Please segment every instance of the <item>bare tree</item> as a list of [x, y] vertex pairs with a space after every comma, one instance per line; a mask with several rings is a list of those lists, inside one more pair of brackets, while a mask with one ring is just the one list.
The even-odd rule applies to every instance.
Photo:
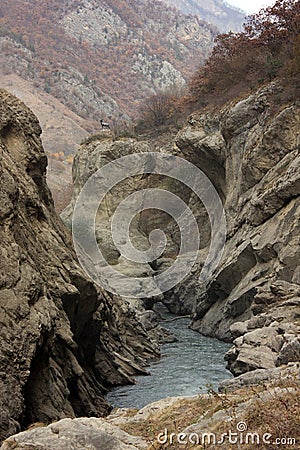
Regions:
[[160, 126], [165, 124], [171, 113], [173, 100], [171, 95], [167, 93], [161, 92], [152, 95], [146, 99], [141, 107], [141, 115], [144, 122], [152, 126]]

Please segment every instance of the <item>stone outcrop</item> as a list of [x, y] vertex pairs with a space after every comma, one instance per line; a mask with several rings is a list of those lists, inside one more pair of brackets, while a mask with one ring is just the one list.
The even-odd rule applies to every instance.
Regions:
[[234, 342], [234, 346], [226, 356], [230, 370], [236, 375], [250, 370], [270, 368], [299, 359], [299, 342], [300, 262], [300, 112], [298, 103], [276, 105], [276, 98], [280, 98], [282, 88], [276, 83], [272, 83], [250, 96], [235, 102], [218, 112], [195, 114], [189, 124], [177, 136], [176, 143], [186, 157], [205, 172], [215, 185], [224, 203], [227, 220], [227, 242], [221, 263], [211, 278], [203, 285], [199, 285], [194, 274], [184, 284], [177, 287], [171, 295], [171, 303], [182, 305], [187, 294], [192, 294], [195, 303], [189, 307], [195, 312], [192, 327], [203, 334]]
[[79, 266], [72, 246], [69, 232], [55, 212], [52, 198], [46, 183], [46, 171], [47, 159], [40, 140], [41, 129], [35, 116], [24, 104], [6, 91], [0, 91], [0, 261], [0, 440], [37, 421], [46, 423], [68, 417], [85, 416], [100, 416], [109, 412], [109, 406], [102, 397], [105, 391], [114, 385], [132, 382], [133, 374], [145, 372], [145, 363], [149, 358], [158, 356], [158, 347], [154, 345], [129, 304], [116, 296], [112, 297], [93, 284]]
[[24, 450], [29, 448], [37, 450], [76, 450], [88, 449], [95, 450], [147, 450], [148, 446], [147, 442], [143, 439], [137, 436], [133, 436], [123, 431], [118, 427], [111, 424], [104, 419], [90, 418], [80, 418], [76, 419], [64, 419], [47, 427], [38, 427], [11, 437], [5, 441], [1, 448], [3, 450], [15, 449]]
[[[227, 238], [223, 257], [214, 274], [203, 284], [199, 284], [198, 277], [210, 245], [210, 226], [205, 208], [192, 192], [179, 185], [156, 179], [151, 175], [135, 177], [134, 182], [121, 185], [109, 195], [105, 210], [100, 210], [96, 234], [108, 261], [124, 273], [152, 277], [168, 268], [172, 263], [179, 247], [180, 237], [174, 226], [166, 216], [159, 215], [155, 218], [148, 214], [142, 214], [132, 224], [132, 232], [136, 246], [143, 249], [149, 247], [148, 235], [151, 229], [159, 228], [164, 230], [168, 239], [167, 252], [153, 264], [128, 265], [116, 250], [111, 239], [110, 220], [116, 206], [134, 191], [154, 186], [169, 189], [188, 203], [198, 221], [201, 237], [198, 259], [188, 278], [159, 298], [172, 311], [178, 314], [193, 314], [192, 328], [204, 334], [235, 343], [226, 356], [229, 369], [236, 375], [252, 370], [273, 368], [282, 364], [299, 360], [299, 335], [300, 237], [300, 157], [299, 144], [300, 115], [298, 103], [276, 104], [276, 99], [282, 95], [282, 87], [277, 83], [271, 83], [251, 95], [235, 101], [218, 111], [193, 114], [188, 123], [176, 136], [175, 143], [157, 145], [157, 149], [186, 158], [205, 173], [215, 186], [224, 205], [227, 221]], [[81, 147], [75, 158], [73, 173], [75, 190], [72, 202], [63, 214], [64, 220], [71, 226], [70, 219], [77, 196], [87, 179], [98, 169], [110, 161], [127, 154], [153, 151], [152, 141], [133, 139], [122, 139], [116, 142], [104, 135], [104, 138]], [[151, 308], [156, 299], [150, 299], [146, 306]]]
[[258, 369], [245, 373], [233, 378], [226, 380], [222, 381], [219, 386], [219, 392], [233, 392], [233, 391], [251, 386], [258, 386], [265, 385], [268, 383], [275, 383], [281, 380], [282, 383], [286, 383], [290, 380], [299, 380], [299, 363], [290, 363], [287, 365], [283, 365], [279, 367], [268, 369]]
[[[169, 216], [163, 211], [154, 212], [148, 209], [138, 214], [133, 218], [130, 228], [130, 237], [135, 247], [141, 251], [149, 250], [149, 235], [151, 231], [157, 228], [163, 229], [168, 237], [166, 251], [162, 258], [158, 258], [154, 264], [132, 262], [121, 255], [114, 243], [111, 230], [112, 218], [117, 207], [123, 200], [129, 198], [128, 210], [133, 211], [141, 205], [141, 200], [130, 199], [132, 193], [151, 188], [168, 189], [169, 178], [155, 174], [146, 174], [146, 166], [153, 163], [153, 171], [157, 162], [150, 157], [150, 162], [140, 161], [137, 157], [135, 161], [142, 174], [125, 179], [109, 190], [104, 199], [99, 205], [95, 225], [95, 233], [99, 247], [107, 263], [113, 265], [114, 269], [130, 277], [154, 277], [160, 270], [164, 270], [173, 261], [169, 256], [177, 253], [180, 241], [177, 230], [173, 230], [173, 225]], [[72, 229], [72, 220], [74, 209], [78, 196], [85, 184], [97, 171], [110, 162], [117, 160], [123, 156], [153, 152], [155, 148], [150, 140], [123, 138], [114, 141], [108, 132], [103, 132], [95, 140], [81, 146], [75, 156], [73, 166], [73, 181], [74, 187], [72, 199], [69, 205], [60, 215], [68, 227]], [[179, 186], [178, 191], [175, 186], [175, 192], [188, 200], [190, 195], [185, 188]], [[95, 195], [91, 194], [85, 202], [85, 207], [88, 208], [88, 201], [92, 206], [97, 197], [97, 191]], [[176, 153], [173, 148], [172, 141], [164, 146], [163, 151], [169, 153]], [[108, 286], [114, 287], [114, 278], [107, 279]], [[157, 301], [161, 300], [160, 290], [157, 286]], [[147, 308], [152, 305], [152, 299], [146, 304]], [[139, 301], [136, 308], [140, 310], [141, 305]]]

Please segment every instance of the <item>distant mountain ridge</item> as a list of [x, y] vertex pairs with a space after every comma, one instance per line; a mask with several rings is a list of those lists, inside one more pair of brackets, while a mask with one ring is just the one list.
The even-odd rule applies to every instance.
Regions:
[[185, 14], [197, 14], [204, 20], [217, 26], [220, 32], [236, 31], [234, 32], [240, 31], [246, 15], [244, 11], [231, 5], [227, 2], [222, 0], [162, 0], [168, 4], [175, 6]]
[[106, 116], [123, 116], [132, 113], [138, 101], [159, 89], [163, 89], [173, 84], [180, 85], [190, 75], [191, 71], [207, 57], [212, 47], [217, 29], [197, 17], [187, 16], [161, 2], [154, 0], [135, 0], [128, 4], [123, 0], [64, 0], [60, 2], [56, 0], [39, 1], [35, 0], [3, 0], [0, 9], [1, 62], [2, 67], [27, 79], [33, 80], [47, 92], [60, 99], [82, 117], [98, 118], [99, 110]]
[[[63, 106], [67, 108], [66, 114], [74, 113], [81, 119], [78, 131], [72, 129], [73, 135], [82, 136], [82, 118], [87, 134], [98, 129], [100, 118], [121, 121], [133, 116], [142, 100], [155, 92], [175, 86], [182, 86], [199, 65], [207, 58], [212, 48], [214, 39], [218, 32], [217, 26], [209, 24], [198, 16], [185, 15], [176, 8], [157, 0], [133, 0], [129, 3], [124, 0], [2, 0], [0, 6], [0, 82], [12, 74], [12, 92], [21, 91], [19, 84], [14, 86], [15, 75], [31, 84], [34, 98], [36, 92], [45, 93], [60, 101]], [[74, 150], [74, 144], [66, 146], [64, 138], [56, 144], [43, 143], [48, 150], [59, 151], [66, 149], [67, 153]], [[217, 17], [220, 0], [211, 0], [212, 15]], [[39, 115], [33, 98], [29, 105]]]

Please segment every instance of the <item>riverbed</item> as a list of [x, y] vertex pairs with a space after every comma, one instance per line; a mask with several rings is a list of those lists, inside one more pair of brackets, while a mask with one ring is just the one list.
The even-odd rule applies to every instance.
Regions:
[[[169, 329], [178, 338], [176, 342], [165, 344], [161, 347], [161, 359], [153, 363], [149, 368], [150, 376], [136, 376], [136, 384], [116, 388], [107, 395], [106, 398], [113, 407], [124, 407], [141, 408], [147, 404], [165, 397], [174, 396], [188, 396], [203, 393], [209, 388], [217, 389], [219, 382], [232, 376], [230, 372], [225, 369], [224, 355], [231, 345], [202, 335], [188, 328], [190, 321], [189, 317], [162, 323], [164, 327]], [[164, 318], [169, 319], [175, 318], [170, 313], [164, 313]]]

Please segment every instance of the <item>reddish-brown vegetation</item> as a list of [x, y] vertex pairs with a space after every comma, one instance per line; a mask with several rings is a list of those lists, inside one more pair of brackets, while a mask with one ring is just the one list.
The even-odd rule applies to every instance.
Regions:
[[[7, 36], [20, 46], [14, 48], [9, 43], [4, 43], [4, 50], [7, 54], [7, 60], [18, 53], [20, 59], [27, 63], [18, 65], [19, 75], [33, 80], [48, 93], [68, 103], [61, 91], [64, 87], [60, 80], [72, 78], [79, 72], [82, 78], [68, 82], [76, 93], [76, 82], [99, 90], [116, 100], [120, 109], [130, 115], [136, 110], [136, 102], [144, 98], [149, 90], [149, 85], [145, 90], [145, 78], [140, 71], [132, 71], [132, 63], [138, 54], [168, 61], [187, 78], [196, 67], [196, 61], [203, 61], [211, 49], [213, 39], [216, 34], [216, 29], [197, 18], [197, 25], [206, 37], [203, 41], [203, 45], [197, 45], [195, 40], [180, 35], [176, 30], [177, 20], [183, 28], [185, 18], [174, 8], [168, 8], [161, 2], [154, 0], [147, 2], [116, 0], [108, 0], [104, 3], [99, 2], [99, 6], [107, 8], [120, 16], [128, 31], [125, 36], [112, 39], [106, 43], [90, 41], [81, 35], [75, 36], [68, 34], [61, 21], [71, 13], [80, 15], [80, 11], [86, 7], [82, 0], [45, 0], [2, 0], [0, 7], [0, 36]], [[96, 119], [96, 111], [79, 111], [70, 100], [69, 107], [82, 117]], [[174, 47], [169, 37], [173, 36], [178, 42]], [[184, 50], [184, 59], [178, 49], [180, 45]]]
[[239, 33], [231, 33], [219, 35], [216, 40], [216, 44], [212, 53], [205, 65], [199, 68], [190, 83], [191, 100], [199, 105], [224, 102], [246, 90], [255, 89], [258, 85], [272, 80], [278, 77], [284, 78], [288, 84], [299, 88], [300, 62], [300, 2], [295, 0], [277, 0], [273, 7], [269, 7], [250, 17], [244, 26], [244, 31]]

